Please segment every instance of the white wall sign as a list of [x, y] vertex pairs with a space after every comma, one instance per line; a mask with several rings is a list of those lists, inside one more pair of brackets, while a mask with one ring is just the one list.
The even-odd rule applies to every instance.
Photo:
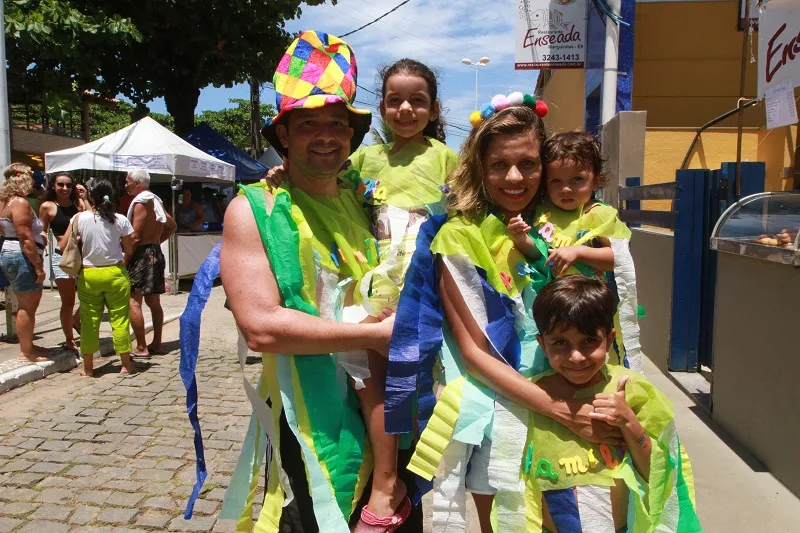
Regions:
[[586, 47], [587, 11], [587, 0], [518, 0], [516, 29], [515, 34], [515, 70], [531, 70], [569, 68], [584, 68]]
[[155, 155], [145, 156], [112, 154], [110, 155], [112, 169], [135, 169], [158, 170], [168, 170], [166, 155]]
[[765, 94], [765, 105], [767, 120], [767, 128], [772, 129], [797, 123], [798, 119], [792, 83], [786, 82], [767, 88]]
[[771, 0], [761, 14], [759, 24], [758, 97], [763, 99], [767, 88], [781, 83], [788, 82], [794, 87], [800, 85], [800, 3], [795, 0]]

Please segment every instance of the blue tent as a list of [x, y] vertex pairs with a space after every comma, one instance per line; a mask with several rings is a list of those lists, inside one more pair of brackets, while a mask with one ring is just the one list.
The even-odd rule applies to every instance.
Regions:
[[197, 125], [187, 136], [186, 140], [197, 148], [223, 161], [233, 164], [236, 168], [236, 181], [253, 181], [258, 180], [265, 175], [268, 169], [263, 164], [256, 160], [213, 129], [206, 122]]

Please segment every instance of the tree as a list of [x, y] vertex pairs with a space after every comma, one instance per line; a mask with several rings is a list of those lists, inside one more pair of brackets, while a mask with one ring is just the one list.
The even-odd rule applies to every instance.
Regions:
[[116, 95], [117, 88], [109, 85], [99, 74], [109, 55], [109, 51], [127, 47], [142, 39], [142, 35], [130, 20], [107, 10], [95, 9], [85, 10], [76, 2], [61, 0], [13, 0], [4, 3], [9, 93], [11, 102], [27, 102], [44, 104], [48, 110], [70, 107], [79, 107], [81, 91], [90, 89], [111, 97]]
[[[205, 110], [196, 117], [197, 122], [206, 122], [215, 130], [243, 150], [249, 150], [251, 143], [250, 133], [251, 105], [250, 100], [242, 99], [229, 99], [229, 103], [235, 106], [216, 111]], [[261, 104], [260, 113], [262, 118], [275, 116], [275, 108], [269, 104]]]
[[116, 50], [114, 57], [101, 72], [103, 78], [119, 86], [122, 93], [135, 102], [145, 102], [163, 95], [168, 112], [174, 117], [176, 134], [184, 137], [194, 125], [194, 113], [201, 88], [209, 85], [230, 87], [247, 81], [251, 74], [259, 80], [269, 79], [292, 36], [284, 30], [284, 21], [300, 15], [300, 4], [319, 5], [325, 0], [182, 0], [178, 2], [170, 0], [82, 0], [87, 3], [105, 6], [131, 19], [144, 36], [141, 42]]
[[[285, 20], [295, 18], [301, 13], [300, 4], [319, 5], [325, 0], [106, 0], [14, 0], [15, 9], [6, 15], [6, 26], [14, 25], [15, 33], [9, 33], [9, 49], [18, 46], [25, 51], [10, 64], [17, 72], [24, 73], [30, 64], [37, 66], [39, 86], [51, 91], [55, 87], [67, 95], [70, 89], [94, 90], [109, 98], [121, 93], [137, 105], [164, 96], [167, 109], [174, 119], [176, 133], [184, 137], [194, 125], [194, 113], [201, 88], [211, 85], [228, 87], [247, 81], [252, 74], [257, 80], [268, 80], [292, 36], [285, 29]], [[28, 26], [33, 29], [39, 43], [30, 43], [26, 35]], [[51, 74], [58, 82], [46, 79]]]
[[[90, 139], [95, 140], [115, 132], [131, 124], [136, 115], [136, 106], [124, 101], [119, 101], [114, 105], [92, 105], [90, 109]], [[146, 114], [171, 131], [174, 131], [174, 123], [171, 116], [166, 114], [154, 113], [148, 111]]]

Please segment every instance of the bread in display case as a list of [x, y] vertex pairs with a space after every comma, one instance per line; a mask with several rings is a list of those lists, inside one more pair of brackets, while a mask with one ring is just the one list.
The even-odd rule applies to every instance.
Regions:
[[741, 199], [729, 207], [719, 219], [712, 233], [710, 247], [714, 250], [800, 267], [800, 192], [766, 192], [752, 195]]

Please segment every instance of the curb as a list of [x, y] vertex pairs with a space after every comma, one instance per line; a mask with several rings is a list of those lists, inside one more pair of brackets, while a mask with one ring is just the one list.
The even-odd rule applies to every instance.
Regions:
[[[78, 360], [70, 350], [63, 350], [53, 356], [50, 361], [33, 363], [0, 373], [0, 394], [21, 386], [41, 379], [56, 372], [67, 372], [78, 366]], [[114, 354], [113, 341], [110, 337], [100, 341], [100, 356], [106, 356]], [[179, 319], [182, 313], [177, 313], [164, 316], [164, 325]], [[152, 323], [145, 323], [145, 333], [151, 332], [153, 328]]]

